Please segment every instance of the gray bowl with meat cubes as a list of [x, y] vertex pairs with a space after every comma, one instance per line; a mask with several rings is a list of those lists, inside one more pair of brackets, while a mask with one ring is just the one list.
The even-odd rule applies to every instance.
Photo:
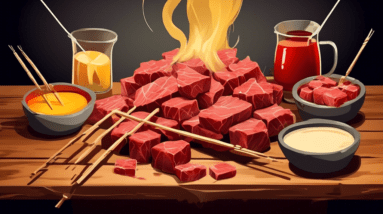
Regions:
[[[295, 99], [295, 103], [297, 107], [302, 120], [307, 120], [313, 118], [318, 118], [334, 120], [342, 122], [346, 122], [351, 120], [357, 115], [363, 104], [365, 99], [366, 90], [364, 84], [355, 78], [349, 77], [346, 78], [345, 82], [350, 85], [359, 87], [360, 89], [358, 94], [351, 95], [347, 92], [348, 97], [347, 101], [340, 101], [341, 99], [336, 98], [337, 94], [333, 95], [327, 91], [324, 96], [317, 88], [313, 88], [308, 86], [312, 80], [316, 80], [318, 76], [313, 76], [304, 79], [300, 81], [295, 84], [292, 90], [293, 98]], [[328, 77], [337, 83], [342, 76], [342, 75], [333, 74]], [[310, 100], [309, 94], [311, 89], [313, 89], [313, 100]], [[335, 106], [326, 106], [332, 102]], [[334, 86], [330, 88], [339, 92]], [[325, 101], [329, 101], [325, 104], [321, 103]], [[324, 98], [325, 96], [330, 98], [326, 99]], [[345, 92], [342, 88], [340, 91]], [[340, 107], [335, 107], [337, 104]], [[304, 92], [301, 91], [305, 88]], [[319, 95], [321, 95], [322, 101]], [[305, 96], [305, 99], [301, 98]]]

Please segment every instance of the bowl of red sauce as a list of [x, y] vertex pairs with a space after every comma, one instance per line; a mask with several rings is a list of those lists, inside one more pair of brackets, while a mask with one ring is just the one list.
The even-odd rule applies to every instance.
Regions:
[[[345, 81], [347, 85], [355, 86], [359, 88], [358, 94], [350, 94], [341, 87], [325, 85], [319, 86], [321, 84], [316, 82], [317, 76], [312, 76], [301, 80], [295, 84], [292, 90], [292, 94], [302, 120], [306, 120], [314, 118], [328, 119], [343, 122], [349, 121], [356, 116], [363, 105], [365, 98], [366, 90], [364, 84], [352, 77], [347, 77]], [[336, 86], [343, 75], [333, 74], [327, 77], [336, 82]], [[311, 101], [310, 99], [310, 88], [313, 94]], [[319, 76], [319, 79], [323, 78], [325, 76]], [[320, 87], [326, 88], [328, 89], [320, 89]], [[348, 96], [345, 98], [344, 92]], [[309, 86], [309, 90], [305, 88]], [[322, 100], [321, 99], [321, 94], [323, 95]]]

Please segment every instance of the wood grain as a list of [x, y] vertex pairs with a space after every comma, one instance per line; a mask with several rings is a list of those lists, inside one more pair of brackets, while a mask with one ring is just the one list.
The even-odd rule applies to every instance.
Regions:
[[[202, 164], [207, 166], [224, 161], [237, 167], [237, 176], [231, 179], [216, 181], [208, 175], [200, 180], [188, 183], [181, 183], [176, 176], [163, 173], [152, 168], [150, 164], [138, 164], [136, 178], [121, 176], [113, 173], [113, 165], [117, 158], [130, 158], [120, 154], [112, 154], [91, 178], [86, 181], [84, 185], [77, 190], [73, 198], [91, 198], [100, 199], [112, 197], [116, 199], [169, 199], [186, 200], [190, 202], [200, 202], [211, 201], [224, 197], [228, 199], [313, 199], [317, 200], [340, 199], [383, 199], [383, 110], [383, 86], [366, 86], [367, 93], [365, 102], [357, 117], [347, 123], [361, 132], [361, 143], [351, 163], [344, 169], [336, 173], [321, 175], [317, 175], [303, 172], [290, 164], [283, 154], [274, 138], [270, 148], [265, 154], [280, 160], [282, 162], [270, 162], [264, 159], [252, 159], [236, 155], [229, 152], [217, 152], [213, 150], [202, 148], [196, 144], [192, 144], [192, 162]], [[90, 125], [84, 125], [78, 133], [59, 138], [43, 136], [33, 131], [24, 115], [21, 104], [22, 95], [35, 86], [0, 86], [0, 124], [2, 128], [0, 132], [0, 199], [60, 199], [63, 192], [68, 192], [71, 188], [71, 182], [102, 154], [103, 150], [100, 145], [94, 152], [93, 156], [84, 160], [81, 165], [73, 166], [74, 162], [88, 146], [104, 129], [99, 130], [83, 142], [77, 142], [62, 153], [54, 163], [48, 166], [47, 170], [40, 173], [34, 181], [29, 178], [30, 174], [55, 152], [70, 140], [90, 127]], [[297, 116], [299, 122], [301, 119], [294, 104], [281, 103], [283, 107], [291, 109]], [[119, 94], [122, 86], [118, 83], [113, 84], [113, 94]]]

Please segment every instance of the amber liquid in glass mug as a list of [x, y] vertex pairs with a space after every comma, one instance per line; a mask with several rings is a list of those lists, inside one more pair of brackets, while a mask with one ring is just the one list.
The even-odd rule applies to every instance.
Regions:
[[102, 94], [108, 92], [112, 87], [112, 50], [117, 38], [117, 34], [109, 30], [97, 28], [88, 28], [74, 31], [72, 34], [78, 42], [85, 50], [85, 52], [80, 49], [75, 42], [72, 41], [73, 49], [73, 60], [72, 79], [72, 83], [86, 87], [98, 94]]

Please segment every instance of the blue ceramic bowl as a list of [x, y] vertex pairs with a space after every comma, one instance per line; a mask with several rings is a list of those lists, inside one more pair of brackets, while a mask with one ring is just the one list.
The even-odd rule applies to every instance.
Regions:
[[49, 135], [58, 136], [67, 135], [78, 131], [93, 111], [94, 106], [96, 98], [96, 96], [94, 92], [84, 87], [76, 85], [65, 83], [53, 83], [54, 87], [56, 91], [61, 92], [72, 92], [79, 93], [87, 99], [88, 103], [86, 107], [80, 111], [69, 115], [60, 116], [40, 114], [32, 111], [27, 104], [27, 101], [37, 96], [38, 89], [31, 90], [24, 95], [22, 102], [23, 109], [26, 116], [29, 122], [30, 127], [37, 132], [42, 134]]
[[[318, 118], [334, 120], [344, 122], [346, 122], [354, 118], [363, 105], [365, 98], [366, 91], [365, 86], [361, 82], [356, 79], [351, 77], [347, 77], [346, 80], [350, 81], [351, 83], [359, 86], [361, 90], [359, 95], [354, 99], [344, 103], [341, 107], [331, 107], [323, 105], [319, 105], [302, 99], [297, 93], [298, 89], [301, 85], [305, 84], [316, 78], [316, 76], [312, 76], [304, 79], [300, 81], [295, 84], [292, 90], [292, 94], [302, 120], [307, 120], [313, 118]], [[343, 76], [335, 74], [329, 75], [329, 77], [339, 83], [339, 79]]]
[[[295, 166], [300, 169], [308, 172], [317, 173], [329, 173], [338, 171], [346, 167], [350, 162], [359, 146], [360, 142], [360, 133], [352, 127], [344, 123], [336, 121], [331, 120], [319, 119], [311, 119], [306, 121], [297, 123], [289, 126], [285, 128], [279, 133], [278, 138], [279, 145], [286, 158]], [[284, 136], [293, 131], [299, 129], [308, 127], [332, 127], [341, 129], [346, 131], [350, 133], [354, 138], [354, 142], [348, 147], [338, 151], [325, 153], [314, 153], [302, 151], [291, 147], [284, 142]]]

